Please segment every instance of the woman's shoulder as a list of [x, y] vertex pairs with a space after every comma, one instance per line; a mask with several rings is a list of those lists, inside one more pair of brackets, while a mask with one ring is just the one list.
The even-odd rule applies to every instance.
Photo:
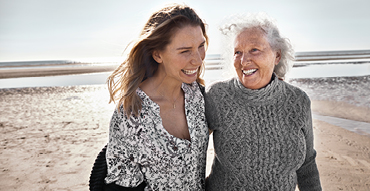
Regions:
[[286, 92], [291, 94], [298, 98], [298, 99], [302, 99], [308, 101], [310, 101], [308, 94], [303, 90], [300, 88], [287, 82], [283, 81], [282, 80], [282, 84], [284, 84], [286, 90], [287, 90]]
[[183, 89], [185, 93], [191, 93], [193, 92], [204, 91], [201, 89], [205, 87], [201, 84], [195, 81], [189, 84], [185, 83], [182, 83], [182, 89]]
[[115, 108], [113, 115], [110, 122], [110, 127], [115, 131], [119, 132], [123, 135], [127, 136], [137, 134], [138, 132], [143, 130], [143, 127], [140, 122], [140, 118], [141, 112], [139, 112], [139, 115], [135, 115], [132, 111], [131, 115], [127, 115], [127, 113], [124, 109], [122, 105], [119, 105], [121, 106]]
[[209, 94], [225, 91], [230, 91], [230, 90], [235, 82], [236, 78], [231, 78], [224, 80], [216, 81], [212, 83], [208, 86], [207, 85], [205, 89], [207, 94]]

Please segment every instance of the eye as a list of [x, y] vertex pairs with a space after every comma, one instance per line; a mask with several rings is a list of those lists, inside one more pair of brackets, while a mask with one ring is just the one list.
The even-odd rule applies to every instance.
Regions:
[[250, 52], [256, 52], [260, 50], [256, 48], [254, 48], [250, 50], [252, 51]]
[[185, 50], [180, 52], [181, 54], [186, 53], [190, 52], [188, 51], [190, 50]]
[[235, 50], [234, 55], [239, 55], [243, 53], [240, 51], [236, 51]]

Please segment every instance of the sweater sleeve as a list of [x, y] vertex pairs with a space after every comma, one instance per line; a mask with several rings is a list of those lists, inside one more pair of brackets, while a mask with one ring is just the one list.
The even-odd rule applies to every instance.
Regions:
[[217, 96], [212, 89], [208, 90], [207, 90], [204, 97], [205, 97], [205, 109], [206, 117], [209, 129], [211, 130], [215, 130], [216, 128], [215, 124], [219, 124], [218, 122], [219, 118], [216, 105], [214, 101], [215, 97], [216, 96]]
[[307, 95], [306, 96], [306, 108], [304, 109], [307, 109], [306, 113], [307, 113], [305, 126], [303, 130], [304, 134], [305, 134], [306, 144], [306, 155], [304, 163], [298, 170], [297, 172], [298, 182], [298, 186], [300, 190], [301, 191], [320, 191], [322, 190], [320, 182], [319, 174], [318, 169], [316, 163], [316, 152], [314, 148], [313, 141], [314, 143], [313, 133], [312, 120], [311, 109], [310, 105], [311, 103]]

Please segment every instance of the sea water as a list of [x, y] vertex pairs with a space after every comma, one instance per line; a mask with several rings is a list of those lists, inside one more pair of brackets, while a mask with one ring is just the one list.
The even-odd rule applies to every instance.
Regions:
[[[332, 58], [334, 53], [329, 52], [324, 54], [322, 52], [314, 54], [315, 55], [321, 56], [322, 61], [306, 61], [296, 62], [287, 77], [291, 79], [298, 78], [338, 77], [355, 76], [363, 76], [370, 75], [370, 59], [364, 57], [360, 60], [339, 60], [335, 59], [331, 60], [325, 60], [325, 58]], [[26, 77], [16, 78], [0, 79], [0, 88], [12, 88], [33, 87], [56, 86], [94, 85], [99, 84], [105, 84], [107, 79], [111, 72], [105, 72], [101, 73], [96, 73], [72, 75], [37, 77]], [[70, 61], [66, 60], [54, 61], [37, 61], [15, 62], [0, 62], [0, 70], [12, 68], [39, 67], [54, 67], [59, 66], [68, 67], [72, 67], [80, 65], [86, 65], [107, 64], [111, 64], [118, 61], [117, 59], [103, 60], [97, 60], [91, 59], [89, 60], [76, 60]], [[203, 77], [206, 81], [206, 85], [218, 80], [226, 79], [233, 76], [233, 68], [232, 63], [225, 63], [226, 61], [222, 59], [220, 54], [210, 54], [205, 58], [206, 65], [206, 69]], [[308, 53], [303, 54], [301, 53], [296, 56], [302, 60], [306, 60], [312, 56], [312, 54]], [[369, 52], [358, 51], [352, 54], [370, 54]]]
[[[28, 77], [18, 78], [0, 79], [0, 88], [11, 88], [32, 87], [55, 86], [65, 86], [84, 85], [88, 85], [105, 84], [108, 76], [110, 75], [110, 72], [105, 72], [103, 73], [82, 74], [76, 75], [50, 76], [44, 77]], [[293, 67], [288, 75], [289, 78], [307, 78], [330, 77], [360, 76], [370, 75], [370, 62], [365, 64], [331, 64], [313, 65], [309, 65], [301, 67]], [[221, 69], [214, 70], [205, 70], [204, 74], [204, 78], [207, 84], [211, 83], [214, 81], [225, 79], [228, 77], [223, 74], [225, 71]]]

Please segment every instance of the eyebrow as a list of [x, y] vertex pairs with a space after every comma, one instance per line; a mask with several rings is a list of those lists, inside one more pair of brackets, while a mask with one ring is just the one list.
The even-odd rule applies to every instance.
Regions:
[[[181, 47], [179, 48], [175, 49], [177, 50], [185, 50], [192, 49], [192, 47]], [[205, 42], [204, 40], [201, 44], [200, 42], [200, 45], [204, 45], [205, 43]]]
[[187, 50], [193, 48], [191, 47], [181, 47], [179, 48], [175, 49], [177, 50]]

